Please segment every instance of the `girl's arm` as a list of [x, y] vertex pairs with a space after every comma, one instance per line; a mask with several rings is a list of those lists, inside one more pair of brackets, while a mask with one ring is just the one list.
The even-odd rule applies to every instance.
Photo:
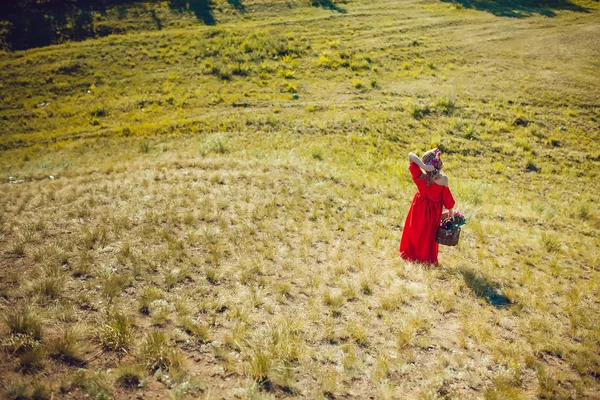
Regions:
[[418, 156], [411, 152], [408, 154], [409, 162], [416, 163], [419, 167], [427, 172], [431, 172], [436, 168], [432, 165], [425, 165], [422, 161]]

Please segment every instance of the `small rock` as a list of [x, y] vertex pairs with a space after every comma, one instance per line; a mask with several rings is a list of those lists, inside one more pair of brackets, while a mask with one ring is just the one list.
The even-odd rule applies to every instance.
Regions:
[[568, 129], [564, 126], [560, 126], [559, 130], [560, 129], [561, 131], [565, 131]]
[[293, 93], [292, 96], [294, 99], [299, 99], [300, 96], [296, 93]]
[[9, 181], [13, 181], [17, 178], [15, 178], [11, 176], [9, 176], [8, 179]]
[[56, 178], [54, 176], [50, 175], [49, 178], [50, 180], [54, 180]]

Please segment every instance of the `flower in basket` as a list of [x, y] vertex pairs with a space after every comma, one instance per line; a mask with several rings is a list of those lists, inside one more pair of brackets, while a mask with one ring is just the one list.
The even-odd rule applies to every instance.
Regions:
[[459, 211], [455, 211], [453, 217], [451, 219], [447, 210], [442, 213], [441, 223], [440, 225], [444, 230], [451, 231], [455, 231], [459, 230], [462, 225], [466, 224], [467, 218]]
[[440, 225], [436, 232], [436, 241], [441, 244], [449, 246], [457, 246], [459, 239], [462, 225], [466, 224], [467, 220], [476, 214], [480, 210], [478, 209], [466, 217], [459, 211], [455, 211], [451, 219], [448, 211], [444, 211], [441, 218]]

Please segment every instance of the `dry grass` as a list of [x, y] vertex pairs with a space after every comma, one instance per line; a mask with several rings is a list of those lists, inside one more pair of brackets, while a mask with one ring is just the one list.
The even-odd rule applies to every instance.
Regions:
[[[584, 38], [597, 31], [597, 9], [586, 14], [560, 10], [555, 18], [507, 19], [442, 3], [347, 2], [347, 14], [297, 4], [289, 10], [286, 27], [277, 23], [281, 9], [256, 1], [256, 14], [220, 26], [145, 32], [1, 55], [3, 98], [0, 217], [0, 306], [3, 319], [0, 374], [9, 378], [3, 389], [8, 398], [131, 397], [135, 391], [157, 397], [455, 398], [593, 398], [598, 390], [600, 324], [598, 258], [600, 217], [594, 206], [598, 201], [597, 92], [584, 89], [600, 84], [595, 74], [600, 48]], [[458, 207], [467, 212], [482, 207], [477, 217], [465, 227], [459, 247], [440, 249], [441, 266], [434, 268], [403, 262], [396, 253], [405, 215], [415, 189], [408, 175], [404, 153], [440, 146]], [[35, 107], [41, 100], [16, 79], [31, 59], [30, 77], [52, 93], [51, 106]], [[144, 60], [142, 70], [85, 56], [91, 42], [106, 59], [131, 48], [131, 60]], [[56, 71], [56, 63], [78, 58], [89, 67], [79, 75], [57, 75], [50, 84], [41, 78]], [[289, 55], [263, 57], [259, 47], [289, 45]], [[227, 66], [227, 57], [248, 57], [239, 65]], [[245, 43], [235, 29], [256, 35]], [[206, 45], [220, 49], [218, 54], [205, 54]], [[576, 55], [577, 64], [559, 62]], [[18, 97], [23, 107], [10, 109]]]

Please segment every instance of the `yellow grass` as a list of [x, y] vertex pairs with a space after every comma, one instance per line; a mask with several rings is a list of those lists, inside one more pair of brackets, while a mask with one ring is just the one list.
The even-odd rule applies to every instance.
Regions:
[[[8, 398], [133, 397], [136, 393], [163, 398], [369, 398], [593, 398], [600, 389], [599, 253], [598, 174], [598, 66], [600, 55], [597, 3], [579, 2], [587, 11], [537, 8], [518, 19], [442, 2], [351, 1], [324, 8], [298, 2], [262, 2], [244, 2], [246, 14], [229, 13], [211, 27], [195, 22], [184, 28], [175, 26], [1, 54], [0, 239], [1, 374], [7, 377], [3, 390]], [[459, 246], [440, 248], [440, 266], [428, 267], [403, 261], [396, 255], [403, 222], [415, 189], [406, 168], [408, 151], [421, 152], [435, 145], [441, 148], [457, 207], [466, 212], [482, 208], [463, 230]], [[81, 73], [67, 74], [62, 66], [82, 62]], [[267, 53], [278, 44], [288, 46], [287, 54]]]

